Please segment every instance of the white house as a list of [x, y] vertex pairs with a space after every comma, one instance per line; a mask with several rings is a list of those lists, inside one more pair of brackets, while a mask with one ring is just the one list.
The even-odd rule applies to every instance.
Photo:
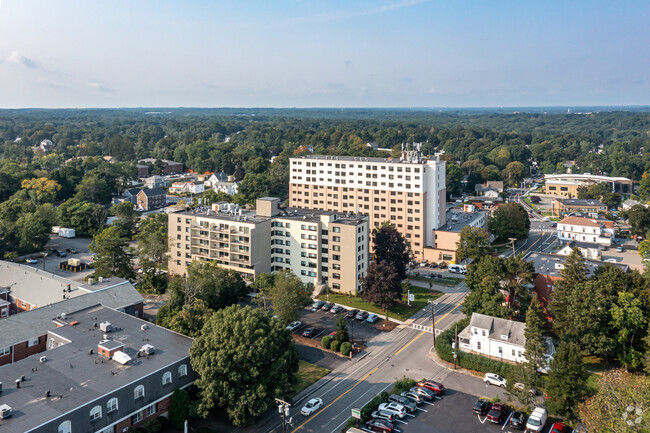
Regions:
[[178, 194], [180, 193], [184, 193], [188, 191], [188, 183], [184, 182], [174, 182], [169, 189], [169, 193], [174, 193]]
[[212, 187], [215, 192], [223, 192], [229, 195], [233, 195], [237, 193], [238, 192], [238, 188], [239, 182], [218, 182], [212, 186]]
[[583, 257], [587, 259], [596, 260], [602, 260], [602, 254], [599, 245], [595, 244], [591, 244], [573, 241], [568, 241], [555, 253], [559, 255], [566, 256], [570, 255], [574, 248], [578, 248]]
[[187, 187], [189, 192], [193, 194], [199, 194], [204, 192], [205, 188], [204, 183], [202, 182], [189, 182]]
[[47, 152], [48, 151], [52, 148], [54, 144], [51, 140], [47, 139], [45, 139], [40, 142], [40, 147], [43, 152]]
[[205, 182], [207, 186], [213, 186], [218, 183], [223, 182], [227, 182], [229, 177], [225, 172], [221, 171], [222, 172], [213, 173]]
[[608, 246], [612, 245], [614, 235], [613, 222], [609, 221], [604, 221], [579, 217], [566, 217], [557, 224], [557, 236], [560, 241], [571, 241], [591, 243]]
[[[476, 313], [472, 313], [470, 324], [462, 331], [458, 335], [460, 350], [464, 352], [478, 354], [502, 361], [517, 362], [528, 362], [524, 356], [525, 348], [525, 323], [498, 318]], [[551, 340], [547, 338], [547, 349], [544, 357], [548, 364], [555, 353], [555, 348]]]

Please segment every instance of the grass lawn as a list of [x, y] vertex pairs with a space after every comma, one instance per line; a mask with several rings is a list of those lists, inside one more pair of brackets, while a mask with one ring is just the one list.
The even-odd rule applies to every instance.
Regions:
[[462, 278], [448, 277], [444, 277], [440, 279], [435, 279], [422, 276], [408, 276], [407, 278], [410, 280], [414, 280], [423, 282], [427, 283], [432, 282], [430, 283], [437, 284], [447, 286], [454, 287], [464, 280]]
[[[409, 307], [407, 304], [407, 294], [405, 291], [403, 294], [402, 302], [390, 310], [388, 316], [403, 321], [407, 319], [420, 309], [427, 305], [427, 300], [432, 300], [437, 298], [443, 294], [441, 292], [411, 285], [410, 292], [414, 295], [415, 299]], [[380, 308], [373, 304], [367, 302], [356, 296], [349, 296], [345, 294], [341, 294], [329, 293], [329, 302], [333, 302], [339, 304], [352, 308], [360, 309], [377, 314], [383, 317], [384, 313]], [[327, 295], [322, 295], [317, 299], [327, 301]]]
[[321, 378], [330, 373], [330, 370], [302, 360], [299, 360], [299, 369], [297, 373], [297, 382], [295, 386], [293, 395], [296, 395]]

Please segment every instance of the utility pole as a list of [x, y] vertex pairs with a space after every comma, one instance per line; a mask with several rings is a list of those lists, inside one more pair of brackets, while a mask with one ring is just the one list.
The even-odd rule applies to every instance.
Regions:
[[283, 433], [286, 433], [286, 425], [287, 425], [286, 421], [286, 417], [289, 416], [289, 409], [292, 405], [280, 399], [276, 398], [275, 397], [275, 401], [279, 403], [278, 408], [279, 413], [282, 417], [282, 429]]
[[513, 251], [512, 255], [515, 256], [515, 241], [518, 239], [514, 238], [509, 238], [510, 243], [511, 241], [512, 247], [512, 251]]
[[435, 327], [435, 307], [439, 304], [436, 302], [434, 302], [430, 300], [427, 301], [431, 304], [432, 329], [433, 337], [433, 343], [435, 347], [436, 336]]
[[457, 329], [457, 325], [456, 323], [455, 329], [454, 348], [454, 369], [456, 369], [457, 365], [457, 358], [458, 344]]

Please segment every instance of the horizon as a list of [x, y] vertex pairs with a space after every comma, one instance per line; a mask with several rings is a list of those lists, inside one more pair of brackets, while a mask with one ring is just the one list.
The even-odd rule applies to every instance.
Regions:
[[650, 4], [636, 0], [615, 2], [594, 1], [523, 3], [505, 1], [493, 5], [474, 0], [450, 4], [429, 0], [382, 0], [375, 2], [306, 2], [291, 0], [272, 2], [211, 2], [197, 0], [180, 3], [118, 0], [108, 3], [67, 0], [54, 3], [44, 0], [0, 0], [0, 106], [4, 108], [101, 109], [159, 107], [323, 108], [456, 109], [470, 108], [585, 107], [647, 106], [650, 102], [649, 57], [643, 55], [650, 41]]

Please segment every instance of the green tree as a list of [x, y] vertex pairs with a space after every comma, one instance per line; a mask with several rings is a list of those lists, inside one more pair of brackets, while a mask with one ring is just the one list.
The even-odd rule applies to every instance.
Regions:
[[176, 388], [175, 389], [170, 399], [169, 414], [169, 419], [170, 423], [174, 428], [179, 430], [183, 429], [184, 423], [189, 417], [190, 407], [190, 400], [188, 392], [184, 389]]
[[347, 322], [343, 315], [339, 315], [336, 322], [336, 334], [334, 338], [335, 339], [342, 343], [349, 341], [349, 335], [348, 331]]
[[[542, 309], [537, 294], [534, 294], [526, 315], [525, 330], [524, 329], [525, 343], [525, 348], [524, 355], [527, 361], [527, 367], [533, 371], [537, 371], [541, 368], [546, 368], [546, 363], [544, 357], [546, 350], [546, 341], [544, 335], [544, 322]], [[533, 385], [538, 386], [540, 381], [535, 381]]]
[[525, 165], [518, 161], [515, 161], [508, 163], [502, 174], [502, 179], [507, 180], [508, 186], [520, 186], [526, 171]]
[[527, 308], [530, 297], [530, 291], [528, 287], [533, 281], [533, 277], [535, 273], [535, 268], [533, 263], [525, 260], [520, 256], [511, 256], [503, 260], [504, 265], [506, 286], [508, 293], [507, 302], [511, 315], [517, 316], [520, 315], [521, 310]]
[[234, 305], [215, 312], [205, 325], [200, 336], [196, 338], [190, 350], [191, 366], [198, 376], [195, 384], [199, 391], [200, 403], [198, 409], [199, 414], [205, 417], [213, 407], [221, 407], [235, 426], [240, 426], [268, 410], [274, 398], [289, 398], [291, 390], [296, 381], [295, 373], [298, 369], [298, 353], [292, 338], [283, 323], [273, 318], [263, 310]]
[[138, 213], [134, 208], [133, 203], [127, 201], [115, 205], [110, 208], [110, 212], [112, 215], [117, 217], [117, 219], [113, 224], [120, 228], [124, 237], [130, 239], [133, 235], [135, 231]]
[[61, 190], [61, 186], [55, 181], [43, 177], [39, 178], [27, 179], [23, 180], [21, 185], [23, 189], [27, 190], [32, 201], [37, 204], [44, 203], [52, 203], [56, 197], [57, 191]]
[[376, 228], [372, 231], [372, 241], [375, 260], [378, 264], [382, 262], [386, 263], [392, 266], [402, 281], [405, 277], [410, 258], [410, 246], [406, 240], [393, 224], [387, 222]]
[[499, 207], [493, 212], [493, 216], [489, 222], [489, 231], [501, 239], [515, 238], [520, 239], [527, 237], [530, 229], [530, 221], [527, 213], [521, 205], [516, 203], [508, 203]]
[[640, 185], [638, 191], [639, 196], [645, 200], [646, 200], [650, 199], [650, 175], [646, 172], [644, 172], [642, 177], [640, 181]]
[[58, 222], [60, 226], [71, 228], [75, 228], [77, 236], [91, 236], [101, 229], [106, 220], [107, 211], [102, 205], [86, 202], [82, 202], [76, 199], [70, 199], [59, 206], [57, 210]]
[[577, 417], [579, 404], [587, 394], [586, 383], [588, 376], [579, 348], [575, 343], [569, 342], [561, 342], [553, 358], [550, 363], [551, 370], [548, 375], [546, 383], [546, 391], [550, 398], [547, 403], [550, 412], [567, 418], [574, 421]]
[[247, 294], [248, 290], [246, 285], [240, 274], [232, 270], [221, 267], [217, 262], [211, 261], [194, 261], [187, 267], [188, 283], [188, 287], [193, 287], [197, 292], [199, 298], [204, 300], [211, 309], [218, 310], [227, 306], [234, 304]]
[[639, 368], [642, 362], [642, 354], [639, 349], [640, 343], [637, 334], [640, 330], [645, 329], [646, 322], [640, 300], [635, 297], [633, 293], [623, 291], [618, 293], [618, 302], [611, 306], [610, 313], [612, 318], [611, 322], [618, 334], [617, 337], [621, 352], [619, 356], [619, 360], [626, 370], [630, 367], [633, 368]]
[[191, 302], [183, 304], [180, 309], [175, 308], [168, 305], [161, 307], [156, 317], [156, 322], [158, 325], [188, 336], [194, 338], [198, 337], [204, 325], [211, 316], [213, 312], [202, 299], [196, 299]]
[[366, 275], [361, 279], [362, 287], [361, 298], [378, 306], [387, 313], [389, 309], [397, 303], [402, 298], [402, 279], [393, 265], [386, 261], [380, 261], [378, 262], [371, 262], [368, 267]]
[[565, 261], [564, 267], [560, 272], [561, 280], [557, 281], [549, 307], [554, 317], [554, 324], [553, 329], [558, 336], [562, 336], [568, 334], [576, 335], [575, 326], [575, 306], [579, 298], [579, 285], [584, 284], [587, 280], [588, 271], [584, 258], [580, 252], [576, 247], [569, 255]]
[[632, 234], [644, 236], [650, 228], [650, 209], [646, 208], [642, 205], [636, 205], [628, 210], [627, 214], [630, 226], [632, 226], [630, 230]]
[[459, 197], [462, 193], [462, 189], [463, 171], [460, 166], [454, 163], [448, 163], [446, 166], [445, 177], [446, 175], [446, 190], [448, 197], [453, 196]]
[[647, 374], [650, 374], [650, 321], [649, 321], [646, 338], [645, 336], [643, 340], [644, 341], [646, 348], [644, 358], [644, 369]]
[[457, 245], [456, 255], [458, 260], [461, 261], [470, 258], [474, 261], [478, 260], [481, 256], [485, 255], [490, 246], [489, 239], [489, 233], [485, 230], [479, 227], [464, 226], [461, 231], [459, 240], [456, 245]]
[[470, 292], [463, 302], [463, 311], [469, 318], [473, 312], [502, 318], [506, 318], [510, 315], [508, 310], [505, 306], [505, 297], [502, 291], [502, 287], [501, 282], [504, 278], [506, 272], [504, 263], [502, 258], [485, 255], [477, 262], [472, 263], [468, 268], [465, 282]]
[[93, 241], [89, 246], [90, 251], [97, 256], [94, 262], [94, 270], [93, 277], [107, 277], [116, 276], [122, 278], [131, 279], [135, 277], [131, 261], [131, 253], [128, 244], [128, 240], [122, 236], [122, 232], [119, 227], [112, 226], [106, 228], [99, 232], [94, 236]]
[[647, 427], [650, 423], [650, 378], [646, 376], [629, 374], [620, 370], [611, 370], [605, 372], [598, 382], [598, 392], [579, 406], [579, 416], [585, 425], [589, 433], [636, 433], [647, 432]]
[[290, 270], [282, 270], [274, 273], [272, 285], [260, 288], [260, 293], [257, 299], [264, 298], [262, 302], [269, 300], [274, 313], [283, 323], [287, 324], [298, 319], [300, 310], [311, 302], [311, 290]]
[[103, 203], [110, 203], [111, 191], [107, 182], [95, 172], [94, 174], [88, 173], [77, 186], [75, 198], [82, 202]]
[[167, 267], [167, 254], [169, 242], [168, 235], [168, 219], [167, 214], [152, 214], [141, 220], [138, 232], [135, 237], [137, 241], [137, 254], [143, 273], [142, 285], [145, 290], [152, 290], [159, 293], [164, 292], [166, 285], [166, 277], [161, 271]]

